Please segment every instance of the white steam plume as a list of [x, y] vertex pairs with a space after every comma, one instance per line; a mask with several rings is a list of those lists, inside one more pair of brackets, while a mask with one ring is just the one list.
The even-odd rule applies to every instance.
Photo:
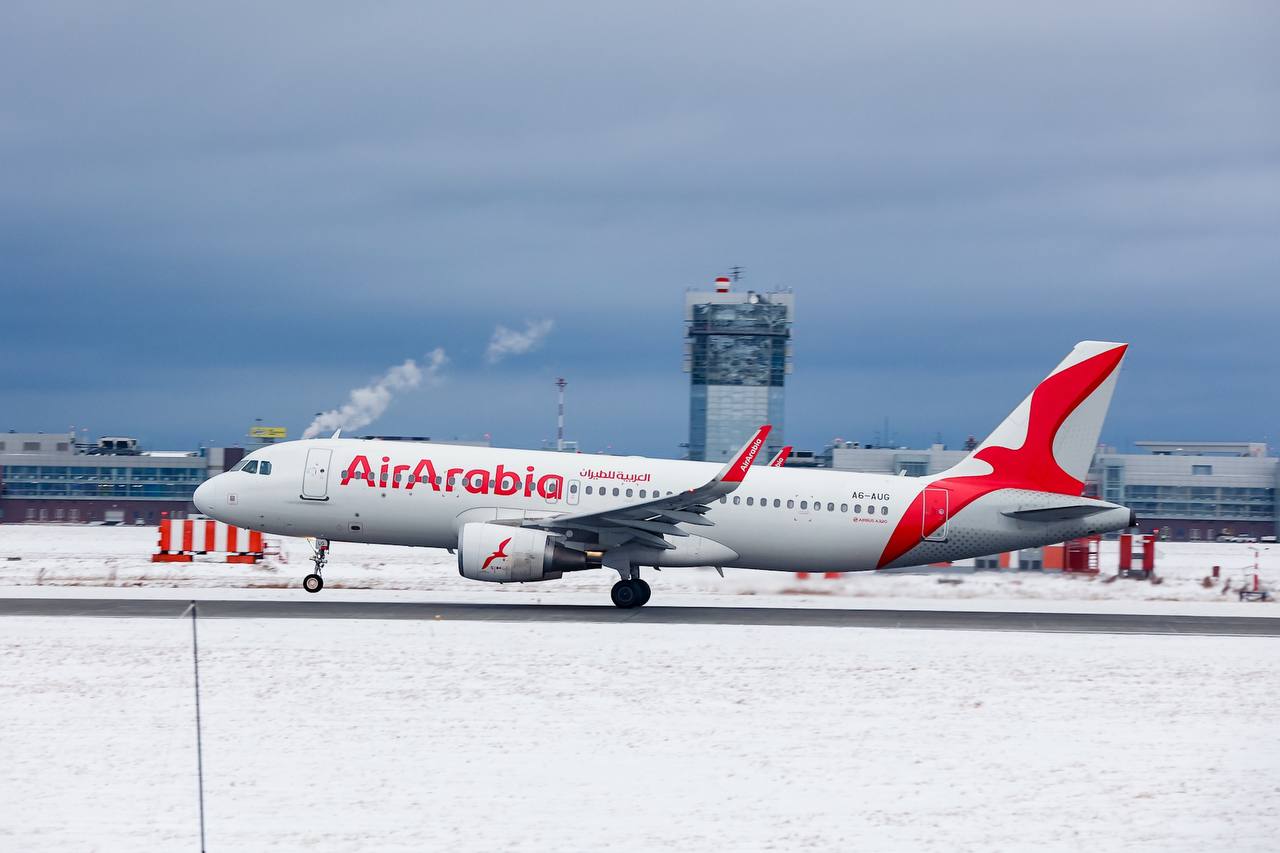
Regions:
[[427, 354], [425, 363], [421, 366], [411, 358], [391, 368], [382, 376], [369, 385], [351, 390], [348, 403], [339, 408], [319, 414], [305, 430], [302, 437], [308, 439], [340, 429], [349, 430], [358, 429], [371, 423], [383, 414], [389, 405], [395, 393], [417, 387], [425, 378], [429, 383], [435, 380], [448, 359], [443, 348], [437, 348]]
[[527, 320], [523, 332], [510, 329], [502, 325], [496, 326], [486, 351], [486, 360], [491, 364], [496, 364], [508, 356], [524, 354], [533, 350], [540, 346], [553, 327], [553, 320], [548, 319], [539, 321]]

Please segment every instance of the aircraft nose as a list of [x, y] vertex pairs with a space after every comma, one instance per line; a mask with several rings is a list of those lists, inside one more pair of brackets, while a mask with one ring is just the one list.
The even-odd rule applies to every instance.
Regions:
[[211, 510], [214, 504], [214, 493], [218, 487], [213, 482], [213, 477], [199, 485], [193, 493], [192, 500], [198, 511], [202, 514], [212, 516]]

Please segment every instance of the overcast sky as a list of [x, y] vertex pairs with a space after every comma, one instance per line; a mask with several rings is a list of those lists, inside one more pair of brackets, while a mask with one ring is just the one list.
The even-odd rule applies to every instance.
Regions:
[[[369, 432], [475, 437], [529, 447], [555, 436], [555, 376], [569, 378], [569, 434], [588, 448], [676, 456], [688, 432], [688, 375], [681, 372], [683, 292], [742, 264], [747, 288], [793, 287], [798, 305], [785, 435], [799, 447], [819, 449], [833, 437], [877, 441], [885, 418], [901, 444], [981, 437], [1081, 338], [1133, 342], [1103, 437], [1120, 446], [1140, 438], [1280, 441], [1277, 346], [1280, 288], [1280, 7], [1272, 2], [672, 3], [4, 3], [0, 32], [0, 429], [136, 434], [154, 447], [238, 442], [256, 417], [299, 435], [317, 412], [342, 406], [350, 390], [442, 347], [449, 359], [433, 380], [396, 393]], [[541, 346], [492, 359], [493, 328], [552, 320]]]

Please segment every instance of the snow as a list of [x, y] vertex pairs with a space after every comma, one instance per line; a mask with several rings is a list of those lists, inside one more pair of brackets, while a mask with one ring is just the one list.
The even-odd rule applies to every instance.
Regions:
[[[733, 626], [218, 619], [199, 623], [209, 850], [411, 851], [732, 849], [737, 850], [1272, 850], [1280, 827], [1280, 711], [1275, 638], [1034, 634]], [[197, 850], [190, 620], [7, 618], [0, 623], [0, 850]]]
[[[1103, 543], [1101, 576], [1064, 575], [1060, 572], [987, 571], [962, 573], [925, 570], [918, 574], [852, 573], [828, 580], [817, 574], [801, 580], [794, 573], [727, 570], [725, 579], [709, 569], [674, 569], [646, 574], [654, 589], [654, 604], [732, 603], [834, 607], [943, 607], [950, 609], [1086, 610], [1100, 612], [1147, 612], [1249, 615], [1272, 614], [1271, 606], [1239, 602], [1233, 591], [1252, 577], [1255, 560], [1264, 586], [1280, 577], [1280, 547], [1271, 544], [1199, 543], [1158, 543], [1157, 571], [1162, 583], [1114, 579], [1117, 544]], [[157, 537], [156, 528], [70, 525], [0, 525], [0, 595], [29, 595], [43, 587], [75, 587], [78, 595], [90, 587], [217, 590], [220, 596], [235, 590], [296, 590], [310, 568], [308, 543], [295, 539], [277, 540], [282, 554], [256, 566], [229, 565], [212, 555], [190, 564], [151, 564]], [[325, 572], [327, 597], [345, 590], [377, 590], [381, 599], [396, 597], [515, 601], [603, 601], [617, 574], [607, 570], [568, 574], [562, 579], [543, 583], [498, 585], [467, 580], [458, 576], [455, 557], [442, 550], [337, 543]], [[1214, 565], [1222, 566], [1222, 579], [1206, 587], [1202, 584]]]

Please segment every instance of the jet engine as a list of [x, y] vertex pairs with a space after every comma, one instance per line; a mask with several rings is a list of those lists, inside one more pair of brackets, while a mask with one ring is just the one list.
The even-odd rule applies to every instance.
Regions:
[[538, 581], [560, 578], [564, 572], [601, 567], [600, 554], [565, 547], [553, 536], [544, 531], [484, 522], [469, 522], [461, 527], [457, 552], [459, 573], [469, 579], [501, 583]]

